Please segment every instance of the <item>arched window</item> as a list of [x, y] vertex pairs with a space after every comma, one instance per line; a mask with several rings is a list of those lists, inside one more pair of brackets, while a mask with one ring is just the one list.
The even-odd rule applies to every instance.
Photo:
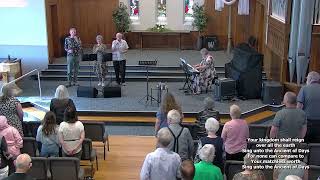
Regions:
[[138, 20], [139, 18], [139, 13], [140, 11], [139, 2], [140, 4], [139, 0], [129, 0], [130, 14], [130, 19], [133, 20]]
[[184, 0], [184, 17], [185, 21], [193, 21], [193, 16], [192, 18], [193, 14], [193, 9], [192, 9], [194, 2], [194, 0]]
[[163, 23], [165, 23], [167, 19], [166, 4], [166, 0], [157, 0], [157, 19], [160, 24]]

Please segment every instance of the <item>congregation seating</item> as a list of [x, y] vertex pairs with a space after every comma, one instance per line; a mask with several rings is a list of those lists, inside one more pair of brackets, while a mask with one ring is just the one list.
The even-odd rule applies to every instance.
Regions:
[[83, 122], [85, 133], [85, 137], [90, 139], [93, 141], [98, 141], [103, 143], [104, 153], [104, 161], [106, 157], [106, 149], [105, 147], [107, 142], [107, 147], [108, 151], [110, 150], [109, 143], [109, 137], [107, 132], [106, 132], [104, 123], [100, 122]]
[[319, 158], [320, 152], [320, 143], [312, 143], [308, 144], [308, 146], [310, 153], [309, 151], [309, 156], [308, 161], [309, 165], [313, 165], [320, 166], [320, 156]]
[[49, 168], [51, 175], [51, 179], [54, 180], [68, 179], [69, 180], [82, 180], [84, 177], [84, 171], [81, 167], [80, 169], [80, 162], [78, 158], [72, 157], [49, 157], [48, 160], [49, 164]]
[[264, 138], [268, 137], [270, 130], [270, 126], [266, 125], [262, 125], [250, 124], [249, 127], [249, 137], [253, 139]]
[[30, 170], [29, 169], [28, 174], [35, 178], [39, 180], [46, 180], [51, 178], [51, 175], [48, 170], [48, 159], [44, 157], [32, 157], [32, 166]]
[[34, 157], [38, 156], [39, 153], [38, 152], [37, 143], [35, 138], [33, 137], [23, 137], [23, 146], [21, 150], [21, 153], [25, 153], [31, 155], [29, 156]]
[[97, 154], [96, 150], [92, 148], [92, 140], [87, 138], [85, 138], [82, 144], [82, 155], [81, 160], [84, 160], [89, 161], [91, 169], [91, 176], [92, 178], [94, 174], [93, 163], [95, 159], [96, 161], [96, 168], [98, 171], [98, 161]]
[[227, 180], [232, 180], [234, 175], [244, 170], [242, 169], [243, 161], [237, 161], [227, 160], [225, 163], [225, 174], [227, 178]]
[[308, 178], [311, 179], [316, 179], [314, 180], [318, 179], [319, 176], [320, 178], [320, 166], [310, 165], [309, 164], [309, 168], [310, 168], [308, 172]]

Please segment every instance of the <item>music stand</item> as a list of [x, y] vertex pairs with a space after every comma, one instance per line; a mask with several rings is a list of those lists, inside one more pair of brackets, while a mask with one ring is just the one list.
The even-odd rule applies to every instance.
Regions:
[[93, 61], [97, 60], [97, 54], [83, 54], [82, 61], [89, 61], [89, 68], [90, 66], [89, 71], [89, 82], [91, 88], [92, 85], [92, 81], [91, 83], [92, 79], [92, 71], [94, 71], [93, 69], [94, 67], [92, 66], [91, 68], [91, 61]]
[[147, 77], [146, 88], [147, 94], [139, 100], [140, 103], [143, 99], [147, 98], [146, 99], [145, 103], [148, 103], [149, 100], [153, 101], [152, 100], [158, 101], [150, 95], [149, 94], [149, 67], [152, 66], [156, 66], [157, 64], [157, 60], [152, 60], [154, 61], [139, 61], [138, 65], [139, 64], [141, 66], [145, 67], [147, 72]]
[[[112, 53], [104, 53], [103, 56], [103, 62], [107, 63], [108, 62], [113, 61], [113, 57]], [[112, 73], [110, 69], [110, 82], [108, 84], [109, 86], [112, 82]]]

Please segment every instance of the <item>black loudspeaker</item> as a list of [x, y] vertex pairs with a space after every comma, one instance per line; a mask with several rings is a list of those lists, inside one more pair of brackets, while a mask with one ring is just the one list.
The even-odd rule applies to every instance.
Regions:
[[283, 97], [282, 98], [283, 90], [283, 86], [281, 83], [273, 81], [265, 81], [267, 82], [263, 82], [262, 99], [263, 103], [266, 104], [277, 105], [281, 104]]
[[121, 86], [107, 86], [103, 88], [103, 94], [104, 98], [119, 97], [121, 97]]
[[217, 79], [215, 83], [214, 90], [214, 99], [218, 101], [223, 100], [231, 99], [236, 96], [236, 83], [233, 79], [227, 78], [223, 78], [221, 79]]
[[77, 96], [79, 97], [83, 97], [96, 98], [98, 94], [98, 90], [97, 89], [93, 87], [79, 86], [77, 89]]

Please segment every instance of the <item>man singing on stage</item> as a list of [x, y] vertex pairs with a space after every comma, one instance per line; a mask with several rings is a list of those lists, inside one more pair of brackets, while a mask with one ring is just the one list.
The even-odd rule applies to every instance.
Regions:
[[68, 83], [66, 86], [66, 87], [70, 87], [72, 85], [71, 82], [72, 74], [73, 72], [73, 85], [78, 85], [77, 79], [79, 67], [79, 64], [82, 51], [81, 42], [80, 38], [76, 36], [76, 28], [70, 28], [69, 33], [71, 34], [65, 39], [65, 43], [64, 48], [67, 53], [67, 77]]
[[[116, 80], [119, 85], [122, 84], [123, 86], [127, 85], [125, 83], [125, 77], [126, 63], [126, 59], [124, 55], [125, 51], [126, 53], [129, 47], [126, 41], [122, 39], [122, 35], [121, 33], [117, 33], [116, 36], [116, 41], [115, 39], [112, 43], [113, 64], [115, 71], [116, 76]], [[119, 78], [119, 74], [121, 75], [121, 79]]]

